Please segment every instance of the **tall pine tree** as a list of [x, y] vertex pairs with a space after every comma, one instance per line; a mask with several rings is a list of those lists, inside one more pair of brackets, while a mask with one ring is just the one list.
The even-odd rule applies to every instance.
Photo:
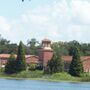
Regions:
[[80, 57], [80, 53], [78, 48], [76, 47], [74, 47], [74, 50], [72, 60], [70, 66], [69, 73], [73, 76], [81, 76], [82, 73], [83, 75], [84, 69], [83, 71], [83, 67]]
[[54, 54], [52, 58], [48, 63], [47, 68], [48, 66], [47, 72], [51, 74], [56, 73], [63, 72], [64, 70], [64, 64], [63, 60], [62, 60], [60, 55], [55, 53]]
[[18, 52], [17, 56], [16, 63], [17, 68], [16, 69], [17, 72], [22, 72], [20, 71], [26, 70], [26, 65], [25, 58], [25, 54], [23, 44], [20, 40], [20, 42], [18, 48]]

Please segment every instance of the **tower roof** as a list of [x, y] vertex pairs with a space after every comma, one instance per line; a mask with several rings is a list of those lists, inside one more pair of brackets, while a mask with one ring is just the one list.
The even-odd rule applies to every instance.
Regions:
[[46, 38], [42, 40], [42, 43], [46, 42], [51, 43], [51, 40], [50, 40]]

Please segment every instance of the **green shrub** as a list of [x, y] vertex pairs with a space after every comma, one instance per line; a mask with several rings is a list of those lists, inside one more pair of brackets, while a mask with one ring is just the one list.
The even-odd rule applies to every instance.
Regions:
[[29, 70], [33, 71], [36, 70], [37, 66], [37, 64], [30, 64], [29, 66]]
[[56, 73], [51, 75], [50, 78], [50, 79], [55, 80], [65, 80], [68, 81], [66, 80], [71, 81], [79, 81], [80, 79], [81, 78], [71, 76], [70, 74], [64, 72], [62, 73]]
[[41, 78], [43, 75], [43, 71], [39, 71], [38, 70], [34, 71], [22, 71], [22, 72], [17, 74], [16, 77], [23, 78]]

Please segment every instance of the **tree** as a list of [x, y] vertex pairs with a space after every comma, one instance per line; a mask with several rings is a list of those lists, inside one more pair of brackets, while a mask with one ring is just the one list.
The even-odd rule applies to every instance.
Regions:
[[64, 55], [68, 55], [68, 50], [66, 48], [64, 43], [59, 41], [60, 42], [56, 42], [52, 43], [52, 47], [54, 51], [54, 52]]
[[5, 73], [7, 74], [11, 74], [16, 73], [16, 66], [15, 62], [16, 64], [16, 59], [14, 54], [11, 54], [9, 58], [5, 67]]
[[8, 54], [6, 53], [10, 54], [13, 53], [17, 53], [17, 44], [13, 43], [10, 43], [10, 41], [6, 39], [4, 39], [0, 34], [0, 54], [4, 53]]
[[32, 38], [29, 42], [28, 40], [28, 45], [30, 45], [29, 50], [30, 48], [30, 54], [35, 55], [37, 55], [37, 49], [36, 44], [39, 42], [34, 38]]
[[47, 67], [46, 73], [50, 73], [51, 74], [61, 72], [65, 71], [64, 70], [64, 64], [62, 59], [61, 58], [59, 54], [57, 55], [55, 52], [51, 60], [48, 62]]
[[74, 46], [75, 46], [80, 49], [81, 49], [81, 46], [79, 42], [75, 40], [74, 40], [72, 41], [71, 41], [68, 43], [69, 47], [68, 52], [69, 50], [69, 55], [71, 55], [72, 57], [74, 50]]
[[81, 76], [82, 73], [83, 75], [84, 69], [83, 71], [83, 67], [80, 57], [80, 53], [78, 48], [76, 47], [74, 47], [74, 50], [72, 60], [70, 66], [69, 73], [73, 76]]
[[20, 71], [26, 70], [26, 65], [25, 58], [25, 54], [23, 46], [23, 43], [20, 41], [18, 48], [18, 52], [16, 62], [16, 67], [17, 65], [16, 71], [18, 72], [22, 72]]
[[8, 52], [6, 52], [10, 54], [13, 53], [17, 54], [18, 45], [14, 43], [10, 43], [12, 44], [8, 44], [6, 47], [8, 48]]

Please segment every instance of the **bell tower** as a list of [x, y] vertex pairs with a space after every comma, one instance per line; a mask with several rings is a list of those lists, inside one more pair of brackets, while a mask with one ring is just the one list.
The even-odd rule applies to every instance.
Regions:
[[51, 60], [51, 59], [53, 55], [53, 51], [51, 47], [51, 41], [48, 39], [43, 39], [42, 42], [42, 47], [40, 51], [39, 57], [40, 59], [41, 64], [42, 63], [44, 69], [46, 67], [49, 60]]

